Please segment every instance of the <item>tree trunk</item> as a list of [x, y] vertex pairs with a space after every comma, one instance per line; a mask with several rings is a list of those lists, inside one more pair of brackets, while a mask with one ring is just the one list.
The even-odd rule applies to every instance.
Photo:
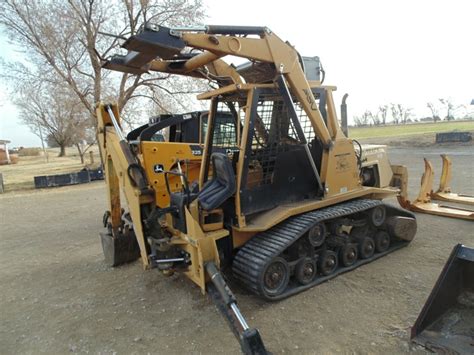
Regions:
[[82, 150], [79, 144], [76, 144], [76, 146], [78, 151], [79, 157], [80, 155], [81, 164], [84, 165], [84, 153], [86, 152], [82, 151]]
[[66, 146], [64, 145], [60, 145], [60, 152], [58, 156], [59, 157], [65, 157], [66, 155], [66, 149], [65, 151]]

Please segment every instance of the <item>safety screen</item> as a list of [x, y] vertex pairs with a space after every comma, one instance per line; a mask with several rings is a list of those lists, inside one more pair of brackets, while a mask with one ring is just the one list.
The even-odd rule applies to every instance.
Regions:
[[[310, 120], [303, 108], [299, 102], [298, 102], [296, 103], [295, 104], [295, 109], [304, 134], [306, 139], [310, 145], [315, 138], [315, 133]], [[316, 98], [316, 102], [318, 103], [318, 101]]]
[[[282, 203], [300, 200], [316, 196], [317, 184], [311, 166], [310, 159], [304, 146], [308, 142], [311, 151], [311, 141], [315, 141], [315, 135], [310, 121], [303, 109], [298, 103], [294, 104], [297, 117], [297, 122], [291, 117], [289, 108], [275, 90], [261, 89], [257, 100], [255, 100], [252, 109], [250, 130], [242, 178], [241, 209], [245, 215], [252, 214], [272, 208]], [[302, 130], [304, 137], [298, 135]], [[296, 125], [300, 125], [301, 129]]]
[[[276, 161], [276, 157], [282, 153], [301, 149], [304, 142], [298, 135], [286, 104], [277, 96], [266, 94], [262, 94], [259, 98], [254, 119], [254, 128], [252, 133], [251, 152], [251, 159], [249, 163], [249, 177], [247, 180], [248, 187], [253, 187], [272, 183], [274, 178], [274, 173]], [[295, 109], [306, 140], [309, 143], [314, 140], [315, 136], [314, 130], [308, 117], [299, 103], [295, 103]]]

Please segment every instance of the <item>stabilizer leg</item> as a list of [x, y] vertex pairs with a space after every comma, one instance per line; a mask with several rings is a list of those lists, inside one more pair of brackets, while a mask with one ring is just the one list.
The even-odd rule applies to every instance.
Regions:
[[236, 298], [228, 286], [223, 277], [213, 262], [209, 262], [205, 266], [207, 272], [212, 282], [208, 287], [208, 291], [211, 298], [216, 304], [218, 308], [227, 320], [231, 329], [241, 345], [242, 352], [247, 355], [267, 355], [268, 353], [257, 329], [249, 327], [246, 321], [237, 305]]

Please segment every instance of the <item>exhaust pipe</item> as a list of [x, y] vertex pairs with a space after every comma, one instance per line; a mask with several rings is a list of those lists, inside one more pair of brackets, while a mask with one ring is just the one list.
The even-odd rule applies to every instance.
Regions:
[[348, 137], [348, 130], [347, 111], [347, 107], [346, 100], [348, 96], [347, 92], [343, 97], [341, 105], [341, 128], [345, 136]]

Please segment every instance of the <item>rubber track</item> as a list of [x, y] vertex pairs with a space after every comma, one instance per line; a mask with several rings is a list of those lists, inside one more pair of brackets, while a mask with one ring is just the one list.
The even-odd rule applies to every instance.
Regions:
[[[316, 285], [335, 277], [340, 274], [356, 268], [361, 265], [368, 263], [408, 244], [408, 242], [392, 242], [390, 248], [382, 253], [376, 253], [371, 259], [360, 259], [353, 265], [349, 267], [339, 267], [333, 274], [326, 276], [318, 275], [314, 281], [307, 285], [301, 285], [291, 280], [286, 291], [277, 296], [269, 297], [260, 291], [258, 278], [264, 266], [295, 242], [316, 223], [365, 211], [380, 205], [384, 205], [382, 201], [376, 200], [360, 199], [313, 211], [292, 217], [285, 221], [254, 237], [239, 250], [234, 259], [232, 269], [234, 277], [250, 290], [258, 295], [270, 300], [280, 300], [310, 288]], [[393, 210], [393, 206], [387, 205], [385, 206]], [[411, 216], [403, 210], [402, 214]]]

